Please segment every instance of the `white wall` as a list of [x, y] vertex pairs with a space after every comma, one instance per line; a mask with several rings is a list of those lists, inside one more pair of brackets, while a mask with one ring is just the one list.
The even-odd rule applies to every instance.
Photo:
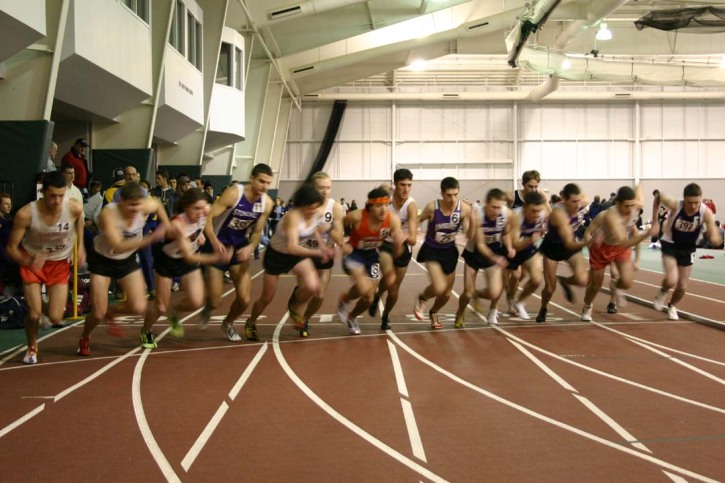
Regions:
[[[607, 195], [623, 184], [633, 185], [635, 179], [646, 179], [648, 189], [660, 179], [673, 180], [662, 185], [679, 194], [688, 181], [702, 182], [705, 193], [725, 209], [725, 190], [716, 190], [706, 181], [725, 177], [725, 102], [682, 103], [656, 102], [636, 104], [632, 102], [520, 103], [515, 110], [513, 103], [388, 103], [373, 103], [349, 103], [343, 119], [339, 135], [325, 169], [337, 181], [373, 181], [390, 180], [395, 167], [406, 167], [414, 172], [415, 179], [433, 187], [434, 181], [450, 175], [467, 182], [487, 183], [485, 189], [466, 188], [477, 194], [487, 190], [489, 185], [500, 182], [509, 189], [514, 186], [513, 174], [532, 169], [540, 171], [549, 193], [556, 193], [568, 181], [578, 181], [590, 195]], [[286, 191], [307, 173], [322, 140], [331, 112], [331, 103], [305, 102], [301, 112], [293, 109], [280, 181]]]

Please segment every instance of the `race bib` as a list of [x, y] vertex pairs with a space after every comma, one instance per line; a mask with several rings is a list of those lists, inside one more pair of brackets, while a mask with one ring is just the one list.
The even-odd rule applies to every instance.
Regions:
[[435, 235], [435, 241], [438, 243], [443, 244], [447, 244], [453, 242], [455, 239], [455, 233], [448, 233], [436, 232]]

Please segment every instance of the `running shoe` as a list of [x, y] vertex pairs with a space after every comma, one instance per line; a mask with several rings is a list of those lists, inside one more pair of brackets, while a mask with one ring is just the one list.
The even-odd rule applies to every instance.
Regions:
[[660, 290], [656, 296], [653, 302], [654, 309], [658, 311], [662, 311], [665, 307], [664, 302], [666, 297], [666, 293], [665, 293]]
[[592, 321], [592, 306], [584, 306], [582, 311], [581, 320], [584, 321]]
[[207, 328], [208, 324], [211, 319], [212, 313], [211, 309], [205, 306], [200, 313], [199, 318], [197, 321], [197, 328], [201, 330], [205, 330]]
[[309, 326], [309, 321], [306, 321], [303, 328], [299, 331], [301, 337], [308, 337], [310, 333]]
[[371, 304], [368, 308], [368, 312], [371, 317], [376, 317], [380, 300], [380, 294], [377, 290], [374, 297], [374, 298]]
[[241, 336], [238, 334], [234, 328], [233, 323], [229, 323], [223, 322], [220, 327], [222, 331], [226, 336], [229, 341], [234, 342], [238, 342], [242, 340]]
[[247, 341], [258, 341], [260, 340], [258, 336], [256, 325], [257, 324], [253, 323], [246, 322], [245, 325], [245, 336]]
[[91, 353], [90, 348], [90, 338], [88, 337], [81, 337], [79, 343], [79, 345], [77, 349], [77, 354], [81, 356], [90, 356]]
[[678, 312], [677, 311], [674, 305], [670, 304], [668, 307], [667, 313], [669, 321], [670, 320], [679, 320]]
[[147, 332], [141, 332], [140, 337], [142, 346], [146, 349], [153, 349], [157, 348], [157, 344], [154, 339], [153, 333], [149, 331]]
[[381, 318], [381, 330], [391, 330], [391, 327], [389, 323], [389, 318], [387, 315], [383, 315]]
[[349, 309], [348, 308], [348, 304], [339, 299], [337, 307], [337, 315], [339, 322], [343, 324], [347, 324], [348, 318]]
[[607, 313], [612, 314], [616, 314], [617, 312], [617, 306], [614, 302], [610, 302], [607, 306]]
[[359, 335], [361, 334], [361, 330], [358, 323], [357, 318], [358, 317], [355, 317], [348, 320], [347, 323], [350, 335]]
[[465, 326], [465, 324], [464, 315], [458, 315], [457, 313], [454, 324], [454, 328], [458, 329], [466, 327]]
[[173, 282], [171, 289], [174, 293], [175, 292], [180, 290], [180, 286], [179, 282]]
[[564, 292], [564, 296], [569, 303], [573, 303], [575, 302], [573, 290], [571, 288], [566, 278], [562, 276], [556, 276]]
[[37, 347], [32, 346], [28, 346], [28, 348], [24, 356], [22, 361], [24, 364], [31, 365], [38, 363], [38, 352]]
[[439, 316], [437, 313], [429, 312], [429, 316], [431, 323], [431, 329], [439, 329], [443, 328], [443, 324], [439, 321]]
[[493, 309], [491, 310], [490, 310], [487, 317], [487, 321], [489, 325], [498, 325], [499, 321], [499, 313], [497, 309]]
[[298, 314], [290, 309], [289, 312], [290, 318], [293, 322], [296, 330], [302, 330], [304, 327], [306, 322], [303, 318], [303, 317]]
[[180, 322], [178, 315], [173, 312], [168, 315], [168, 319], [170, 324], [170, 329], [169, 334], [174, 337], [180, 338], [184, 336], [184, 329]]
[[515, 314], [520, 318], [524, 320], [530, 320], [530, 317], [531, 318], [522, 302], [515, 302], [514, 304]]
[[542, 308], [537, 315], [536, 319], [535, 319], [537, 323], [541, 323], [546, 322], [547, 310], [546, 308]]
[[105, 319], [108, 328], [108, 332], [110, 336], [117, 337], [122, 337], [125, 335], [123, 330], [120, 326], [111, 315], [107, 313]]
[[416, 303], [414, 304], [413, 313], [417, 320], [424, 320], [425, 316], [425, 301], [421, 300], [420, 296], [419, 295], [416, 299]]

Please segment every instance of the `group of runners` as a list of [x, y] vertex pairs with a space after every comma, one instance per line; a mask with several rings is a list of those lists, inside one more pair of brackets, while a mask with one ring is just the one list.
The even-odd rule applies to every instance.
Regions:
[[[438, 314], [450, 298], [460, 253], [457, 245], [465, 237], [463, 291], [459, 299], [454, 328], [465, 327], [465, 312], [471, 302], [479, 312], [484, 299], [489, 301], [487, 323], [498, 324], [500, 299], [505, 291], [510, 313], [524, 320], [531, 319], [524, 302], [544, 283], [536, 322], [546, 322], [548, 305], [559, 282], [568, 301], [573, 302], [572, 285], [587, 287], [581, 319], [591, 321], [592, 303], [603, 283], [606, 266], [611, 266], [612, 311], [626, 299], [623, 292], [631, 287], [637, 264], [630, 253], [647, 237], [660, 231], [656, 219], [651, 229], [639, 232], [635, 223], [644, 203], [640, 189], [622, 186], [612, 207], [599, 213], [584, 230], [588, 201], [576, 183], [566, 184], [561, 192], [562, 203], [552, 207], [539, 189], [540, 175], [535, 170], [523, 173], [521, 188], [511, 193], [491, 188], [480, 211], [461, 199], [459, 182], [453, 177], [442, 179], [440, 197], [419, 210], [412, 196], [413, 174], [405, 168], [394, 172], [393, 187], [384, 185], [370, 190], [364, 208], [346, 213], [331, 196], [332, 182], [328, 175], [319, 171], [293, 194], [294, 207], [283, 216], [264, 254], [262, 292], [252, 304], [250, 261], [274, 205], [267, 192], [274, 179], [271, 167], [259, 163], [252, 168], [249, 183], [230, 186], [210, 207], [201, 189], [189, 189], [179, 200], [176, 214], [169, 220], [163, 206], [132, 181], [121, 187], [119, 200], [104, 207], [99, 218], [99, 233], [87, 258], [91, 279], [91, 313], [86, 317], [76, 353], [82, 356], [91, 355], [90, 336], [97, 324], [104, 320], [113, 334], [123, 334], [114, 318], [121, 314], [145, 315], [140, 344], [148, 350], [158, 346], [151, 328], [164, 315], [169, 321], [171, 335], [184, 335], [178, 314], [202, 308], [198, 324], [204, 328], [219, 306], [226, 271], [234, 284], [235, 297], [220, 327], [228, 341], [242, 341], [234, 325], [251, 304], [251, 313], [244, 323], [244, 339], [258, 341], [256, 322], [275, 297], [279, 276], [290, 272], [297, 280], [287, 304], [290, 320], [302, 337], [310, 335], [309, 321], [322, 305], [338, 249], [342, 254], [342, 267], [352, 283], [338, 298], [337, 316], [353, 336], [362, 333], [357, 319], [367, 311], [373, 318], [382, 305], [381, 330], [390, 330], [390, 318], [418, 238], [418, 226], [428, 223], [416, 260], [425, 266], [430, 282], [412, 303], [415, 318], [429, 321], [432, 329], [443, 328]], [[61, 326], [67, 295], [73, 240], [78, 237], [76, 263], [85, 264], [82, 205], [66, 197], [66, 181], [61, 173], [49, 172], [42, 179], [42, 198], [19, 209], [6, 251], [19, 265], [29, 311], [25, 325], [28, 346], [22, 362], [32, 365], [38, 361], [37, 337], [41, 313], [46, 312], [52, 324]], [[685, 294], [698, 238], [703, 233], [716, 246], [722, 243], [711, 211], [702, 202], [702, 191], [695, 183], [686, 185], [681, 201], [655, 192], [653, 214], [663, 205], [670, 211], [661, 240], [665, 277], [653, 303], [657, 310], [666, 310], [670, 319], [678, 319], [676, 306]], [[153, 244], [157, 296], [149, 303], [135, 252]], [[108, 305], [108, 289], [114, 277], [127, 295], [124, 302]], [[144, 235], [145, 219], [151, 214], [158, 216], [158, 228]], [[568, 278], [557, 274], [558, 262], [568, 262], [572, 272]], [[180, 279], [183, 292], [171, 299], [172, 280]], [[483, 271], [485, 288], [476, 288], [477, 271]], [[40, 286], [47, 286], [48, 303], [44, 310]], [[589, 268], [581, 250], [588, 246]]]

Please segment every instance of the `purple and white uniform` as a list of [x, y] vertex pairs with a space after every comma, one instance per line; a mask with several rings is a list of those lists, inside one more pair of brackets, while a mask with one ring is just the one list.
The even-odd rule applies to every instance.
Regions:
[[455, 237], [461, 226], [462, 221], [461, 212], [461, 201], [459, 200], [451, 215], [446, 215], [442, 213], [440, 209], [439, 200], [436, 200], [433, 217], [428, 224], [424, 245], [438, 249], [446, 249], [455, 245]]
[[237, 201], [233, 207], [226, 210], [219, 216], [213, 219], [213, 227], [219, 241], [226, 246], [231, 246], [236, 249], [247, 245], [249, 236], [258, 220], [265, 210], [266, 195], [260, 196], [257, 200], [249, 201], [244, 195], [244, 187], [241, 185], [235, 185], [238, 192]]

